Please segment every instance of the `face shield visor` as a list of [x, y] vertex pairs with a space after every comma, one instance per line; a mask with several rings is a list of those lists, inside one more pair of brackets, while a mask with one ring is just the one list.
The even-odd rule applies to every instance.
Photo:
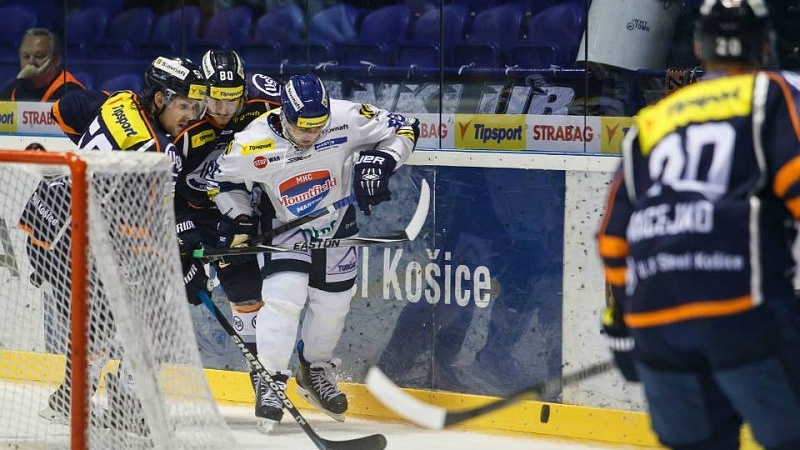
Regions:
[[207, 90], [206, 86], [193, 84], [190, 87], [187, 97], [182, 96], [172, 90], [167, 90], [165, 93], [164, 110], [171, 110], [174, 114], [188, 117], [187, 121], [196, 120], [202, 118], [206, 111], [206, 107], [205, 99]]

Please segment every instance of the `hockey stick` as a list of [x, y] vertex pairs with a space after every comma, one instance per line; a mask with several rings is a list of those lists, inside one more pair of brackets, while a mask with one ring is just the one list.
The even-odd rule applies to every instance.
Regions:
[[263, 244], [273, 237], [290, 230], [298, 227], [314, 220], [318, 218], [329, 214], [355, 202], [355, 196], [351, 195], [326, 207], [318, 209], [308, 214], [295, 219], [281, 225], [268, 231], [262, 235], [254, 236], [250, 239], [251, 245]]
[[529, 387], [524, 388], [503, 398], [492, 401], [482, 406], [463, 410], [453, 411], [424, 402], [408, 394], [390, 380], [377, 366], [373, 366], [368, 370], [365, 383], [370, 392], [382, 403], [402, 417], [422, 427], [430, 429], [442, 429], [495, 411], [529, 398], [537, 399], [547, 396], [565, 386], [573, 384], [608, 371], [615, 367], [614, 362], [609, 360], [592, 365], [563, 377], [553, 378]]
[[205, 292], [199, 290], [198, 295], [209, 310], [223, 328], [230, 336], [250, 365], [262, 379], [267, 381], [269, 387], [281, 400], [285, 409], [290, 413], [303, 430], [320, 450], [383, 450], [388, 443], [384, 435], [376, 434], [360, 438], [342, 441], [332, 441], [321, 438], [311, 427], [292, 402], [278, 386], [260, 362], [246, 347], [242, 339], [222, 313]]
[[430, 204], [430, 187], [424, 178], [421, 183], [420, 195], [416, 210], [410, 221], [404, 230], [383, 236], [369, 237], [335, 238], [325, 238], [287, 244], [258, 244], [247, 247], [223, 249], [198, 249], [193, 252], [192, 257], [212, 260], [234, 255], [248, 255], [269, 252], [305, 251], [317, 249], [351, 246], [363, 246], [404, 242], [415, 240], [426, 220]]

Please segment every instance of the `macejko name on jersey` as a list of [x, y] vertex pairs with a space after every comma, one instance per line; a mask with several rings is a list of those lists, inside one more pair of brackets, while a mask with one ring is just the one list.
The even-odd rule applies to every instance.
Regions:
[[632, 214], [626, 234], [629, 243], [635, 243], [647, 239], [663, 236], [672, 236], [685, 233], [710, 233], [714, 226], [714, 204], [705, 200], [692, 202], [676, 203], [673, 209], [671, 204], [661, 204], [648, 207]]

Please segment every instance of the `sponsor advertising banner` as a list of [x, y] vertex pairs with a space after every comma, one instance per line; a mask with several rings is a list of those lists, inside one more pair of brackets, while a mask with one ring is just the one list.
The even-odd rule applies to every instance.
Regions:
[[507, 115], [483, 114], [456, 114], [455, 119], [456, 130], [455, 143], [455, 148], [462, 149], [516, 150], [526, 150], [526, 115], [511, 114]]
[[30, 134], [53, 135], [63, 136], [63, 134], [52, 118], [50, 114], [51, 103], [43, 102], [12, 102], [0, 101], [0, 133], [17, 134]]
[[601, 152], [619, 154], [621, 151], [622, 140], [634, 122], [633, 118], [629, 117], [609, 117], [601, 117]]
[[392, 202], [379, 205], [370, 217], [358, 216], [360, 234], [368, 236], [398, 229], [406, 223], [417, 203], [419, 180], [424, 177], [433, 188], [432, 210], [418, 240], [404, 245], [363, 247], [360, 251], [359, 278], [346, 329], [336, 352], [345, 362], [342, 368], [354, 379], [359, 379], [370, 363], [376, 363], [394, 380], [404, 386], [493, 395], [506, 394], [534, 380], [560, 375], [562, 358], [564, 199], [565, 171], [456, 167], [403, 166], [392, 179]]
[[600, 151], [600, 117], [527, 115], [526, 119], [529, 130], [526, 146], [527, 150], [568, 152], [590, 152], [595, 153]]
[[0, 132], [9, 134], [16, 133], [17, 129], [17, 122], [16, 118], [18, 117], [16, 105], [14, 102], [0, 102]]

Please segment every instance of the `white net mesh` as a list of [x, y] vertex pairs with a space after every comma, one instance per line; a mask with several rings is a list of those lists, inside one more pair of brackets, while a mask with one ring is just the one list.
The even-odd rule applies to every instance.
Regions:
[[[91, 449], [132, 448], [192, 449], [201, 448], [229, 448], [234, 439], [218, 412], [203, 373], [181, 277], [170, 191], [171, 176], [169, 163], [163, 155], [121, 152], [84, 152], [89, 187], [88, 212], [88, 249], [80, 250], [89, 254], [87, 363], [90, 404], [88, 443]], [[71, 273], [69, 255], [72, 241], [69, 227], [71, 184], [68, 167], [0, 162], [0, 276], [0, 300], [3, 312], [0, 328], [0, 448], [69, 448], [69, 424], [70, 366], [65, 357], [70, 339], [69, 329]]]

